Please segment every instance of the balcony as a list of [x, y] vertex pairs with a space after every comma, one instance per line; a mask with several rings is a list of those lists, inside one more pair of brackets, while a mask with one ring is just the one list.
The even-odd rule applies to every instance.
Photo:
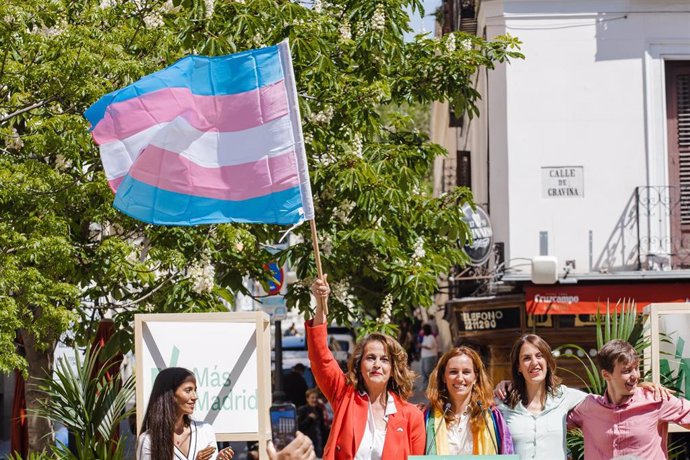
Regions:
[[636, 188], [635, 199], [636, 228], [638, 245], [637, 258], [638, 270], [670, 270], [690, 268], [690, 186], [641, 186]]

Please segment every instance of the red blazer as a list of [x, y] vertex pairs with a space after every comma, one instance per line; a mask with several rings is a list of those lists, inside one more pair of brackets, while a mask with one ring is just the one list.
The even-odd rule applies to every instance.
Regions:
[[[330, 435], [324, 450], [323, 460], [350, 460], [354, 459], [364, 434], [368, 417], [368, 396], [357, 391], [353, 385], [347, 383], [346, 377], [337, 363], [327, 345], [327, 324], [313, 326], [309, 320], [305, 325], [307, 336], [308, 351], [312, 369], [317, 385], [332, 405], [334, 414]], [[386, 432], [382, 460], [397, 460], [406, 459], [408, 455], [424, 455], [425, 445], [425, 430], [423, 414], [417, 407], [403, 400], [392, 392], [397, 412], [389, 416]]]

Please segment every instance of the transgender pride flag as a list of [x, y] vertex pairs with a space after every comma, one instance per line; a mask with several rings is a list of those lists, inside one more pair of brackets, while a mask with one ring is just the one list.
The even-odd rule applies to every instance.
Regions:
[[106, 176], [115, 194], [114, 206], [122, 212], [145, 222], [162, 225], [192, 225], [228, 222], [294, 224], [314, 217], [313, 206], [293, 71], [288, 42], [275, 46], [219, 57], [189, 56], [162, 70], [101, 98], [85, 112], [94, 139], [99, 146]]

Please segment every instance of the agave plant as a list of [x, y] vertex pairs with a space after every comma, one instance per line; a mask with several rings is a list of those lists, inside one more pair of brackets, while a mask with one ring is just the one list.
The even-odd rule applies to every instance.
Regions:
[[88, 350], [82, 360], [76, 352], [76, 365], [72, 368], [64, 357], [59, 359], [54, 372], [54, 379], [43, 379], [38, 385], [49, 397], [40, 411], [41, 415], [60, 423], [76, 435], [72, 453], [67, 446], [60, 444], [53, 448], [53, 454], [58, 458], [72, 460], [98, 459], [102, 460], [121, 459], [124, 455], [124, 442], [116, 435], [120, 423], [132, 414], [134, 409], [127, 410], [127, 404], [133, 398], [135, 390], [134, 375], [123, 382], [118, 371], [112, 377], [107, 374], [114, 361], [113, 357], [105, 357], [102, 349], [92, 350]]
[[[611, 340], [620, 339], [629, 342], [639, 354], [651, 345], [649, 340], [643, 336], [644, 328], [641, 317], [637, 312], [635, 301], [623, 299], [618, 301], [612, 310], [610, 304], [607, 300], [605, 315], [601, 313], [598, 308], [596, 318], [596, 336], [598, 349]], [[585, 372], [586, 379], [566, 368], [560, 369], [574, 375], [580, 380], [590, 393], [601, 394], [605, 391], [605, 383], [599, 372], [597, 365], [584, 348], [576, 344], [564, 344], [555, 349], [562, 353], [560, 357], [568, 359], [575, 359], [581, 363]], [[568, 349], [576, 351], [566, 353]]]
[[[598, 309], [596, 317], [596, 329], [597, 349], [601, 348], [605, 343], [615, 339], [625, 340], [633, 346], [639, 355], [643, 354], [644, 350], [651, 346], [651, 342], [645, 332], [642, 316], [637, 313], [637, 308], [634, 300], [618, 300], [613, 310], [607, 300], [605, 315]], [[606, 389], [604, 381], [595, 362], [583, 348], [576, 344], [568, 344], [560, 346], [556, 349], [563, 353], [559, 356], [566, 359], [573, 358], [578, 360], [582, 365], [587, 379], [565, 368], [560, 369], [577, 376], [590, 393], [603, 395]], [[580, 460], [584, 458], [584, 439], [580, 429], [569, 431], [567, 438], [567, 445], [573, 460]], [[668, 447], [669, 458], [674, 459], [683, 453], [681, 445], [674, 443]], [[565, 349], [575, 349], [574, 353], [564, 353]], [[583, 358], [577, 355], [578, 350]], [[662, 336], [661, 340], [668, 340]]]

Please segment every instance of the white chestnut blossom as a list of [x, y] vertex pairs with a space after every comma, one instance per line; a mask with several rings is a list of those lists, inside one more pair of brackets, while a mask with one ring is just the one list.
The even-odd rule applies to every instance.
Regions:
[[164, 24], [162, 17], [156, 12], [152, 12], [144, 17], [144, 24], [150, 29], [156, 29]]
[[116, 0], [101, 0], [100, 4], [100, 8], [103, 9], [104, 9], [115, 6], [116, 4]]
[[472, 49], [473, 46], [472, 41], [471, 39], [467, 38], [462, 40], [460, 46], [461, 44], [462, 49], [467, 51]]
[[325, 235], [322, 240], [320, 244], [321, 252], [325, 255], [323, 256], [329, 257], [332, 255], [333, 251], [333, 243], [331, 238], [330, 235]]
[[336, 158], [333, 152], [329, 149], [328, 151], [324, 153], [317, 157], [317, 161], [323, 166], [329, 166], [334, 163], [336, 162]]
[[64, 170], [69, 169], [72, 165], [71, 161], [65, 158], [63, 154], [58, 154], [56, 157], [55, 161], [55, 165], [56, 169], [60, 171]]
[[214, 11], [215, 7], [215, 1], [213, 0], [204, 0], [204, 4], [205, 10], [204, 9], [205, 14], [205, 18], [209, 18], [213, 16]]
[[353, 140], [353, 144], [352, 148], [354, 153], [357, 157], [362, 158], [363, 154], [363, 142], [361, 137], [360, 134], [356, 134]]
[[313, 11], [317, 13], [321, 13], [323, 8], [323, 6], [321, 0], [314, 0], [313, 5]]
[[373, 15], [371, 19], [371, 26], [372, 30], [381, 31], [385, 28], [386, 18], [385, 11], [383, 5], [379, 3], [377, 5]]
[[204, 254], [200, 259], [192, 263], [187, 270], [187, 277], [192, 283], [192, 289], [199, 294], [211, 292], [214, 286], [215, 269], [211, 262], [209, 254]]
[[312, 113], [310, 116], [310, 121], [316, 124], [329, 124], [333, 117], [334, 111], [333, 106], [327, 106], [324, 110], [316, 113]]
[[352, 35], [350, 25], [346, 20], [339, 28], [339, 33], [342, 39], [348, 40], [352, 40]]
[[378, 321], [383, 324], [389, 324], [391, 321], [392, 308], [393, 304], [393, 299], [392, 294], [388, 293], [385, 297], [382, 303], [381, 310], [381, 315]]
[[418, 237], [416, 241], [415, 240], [414, 251], [412, 258], [413, 260], [417, 261], [424, 258], [426, 256], [426, 252], [424, 248], [424, 240], [422, 237]]
[[330, 282], [331, 294], [335, 300], [344, 303], [348, 302], [352, 297], [349, 292], [350, 288], [348, 281]]
[[455, 51], [456, 49], [456, 36], [453, 34], [449, 34], [446, 39], [445, 44], [446, 50], [451, 53]]
[[333, 212], [334, 217], [339, 221], [346, 223], [350, 220], [349, 214], [355, 208], [355, 203], [346, 200], [339, 205]]

